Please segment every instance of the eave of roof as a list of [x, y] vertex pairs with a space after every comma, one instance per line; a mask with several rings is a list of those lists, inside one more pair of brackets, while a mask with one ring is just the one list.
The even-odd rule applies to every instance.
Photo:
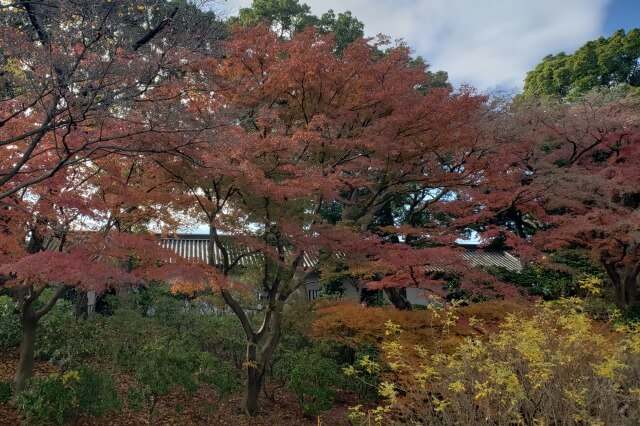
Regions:
[[[466, 244], [462, 246], [467, 250], [461, 253], [461, 257], [466, 260], [474, 267], [499, 267], [518, 272], [522, 271], [522, 265], [518, 258], [505, 251], [495, 250], [481, 250], [475, 245]], [[161, 243], [162, 247], [172, 250], [182, 257], [191, 260], [199, 260], [207, 262], [209, 254], [209, 236], [205, 234], [180, 234], [173, 237], [164, 237]], [[262, 259], [258, 253], [244, 256], [240, 261], [239, 265], [245, 267], [257, 266]], [[319, 260], [316, 254], [304, 253], [303, 262], [303, 267], [307, 269], [316, 266]], [[249, 248], [240, 248], [231, 244], [227, 248], [230, 258], [234, 259], [242, 253], [249, 254]], [[213, 248], [213, 260], [216, 265], [222, 264], [222, 252], [214, 243]]]

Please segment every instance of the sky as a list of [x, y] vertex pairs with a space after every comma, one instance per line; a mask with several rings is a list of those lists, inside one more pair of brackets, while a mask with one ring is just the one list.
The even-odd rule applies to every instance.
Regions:
[[[311, 7], [312, 13], [320, 15], [331, 8], [340, 13], [349, 10], [365, 24], [365, 35], [372, 36], [381, 33], [396, 39], [402, 38], [414, 51], [415, 55], [422, 55], [431, 66], [431, 70], [446, 70], [453, 85], [469, 84], [483, 91], [498, 89], [506, 91], [518, 91], [522, 89], [525, 76], [546, 55], [563, 51], [570, 53], [589, 40], [612, 34], [618, 28], [632, 29], [640, 26], [640, 0], [300, 0]], [[252, 0], [219, 0], [216, 9], [234, 15], [239, 8], [250, 6]]]

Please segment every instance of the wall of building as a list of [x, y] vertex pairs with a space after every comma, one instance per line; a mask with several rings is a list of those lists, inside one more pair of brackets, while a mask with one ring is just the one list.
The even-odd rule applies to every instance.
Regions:
[[[295, 298], [305, 298], [311, 300], [318, 298], [321, 290], [319, 276], [316, 275], [309, 278], [304, 285], [297, 289], [295, 293]], [[360, 300], [360, 290], [355, 286], [349, 282], [344, 282], [342, 287], [344, 291], [343, 299], [359, 302]]]

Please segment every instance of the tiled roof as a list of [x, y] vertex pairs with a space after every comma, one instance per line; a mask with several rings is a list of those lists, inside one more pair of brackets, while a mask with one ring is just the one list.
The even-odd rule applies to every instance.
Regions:
[[[208, 236], [196, 235], [186, 235], [176, 237], [162, 238], [161, 243], [162, 247], [176, 252], [181, 257], [190, 260], [201, 260], [207, 263], [209, 256]], [[260, 259], [260, 254], [250, 254], [249, 248], [242, 248], [232, 245], [226, 245], [231, 262], [244, 253], [238, 264], [245, 267], [258, 265]], [[213, 256], [214, 264], [218, 265], [223, 263], [222, 259], [223, 257], [220, 249], [215, 243], [213, 246]]]
[[[491, 250], [478, 250], [472, 246], [465, 246], [466, 251], [461, 254], [462, 258], [470, 262], [471, 265], [477, 267], [502, 267], [514, 271], [522, 271], [522, 266], [520, 262], [516, 257], [505, 251]], [[162, 247], [169, 249], [175, 252], [180, 256], [187, 259], [207, 261], [209, 252], [207, 242], [209, 237], [205, 235], [185, 235], [174, 237], [163, 238], [161, 243]], [[257, 265], [261, 258], [259, 254], [253, 254], [242, 258], [239, 264], [244, 267]], [[305, 253], [303, 260], [303, 268], [309, 268], [315, 266], [319, 260], [316, 255]], [[229, 245], [230, 256], [233, 260], [242, 253], [249, 253], [249, 249], [245, 248], [238, 248], [237, 246]], [[214, 264], [222, 264], [222, 255], [219, 248], [214, 245]]]
[[[208, 235], [190, 235], [186, 234], [173, 237], [166, 237], [161, 240], [161, 247], [174, 251], [183, 258], [191, 260], [199, 260], [207, 262], [209, 254]], [[233, 244], [227, 244], [229, 237], [224, 237], [225, 241], [223, 243], [227, 249], [231, 262], [243, 253], [244, 255], [238, 263], [240, 266], [247, 267], [258, 265], [261, 259], [261, 254], [250, 254], [250, 250]], [[304, 253], [303, 258], [303, 267], [308, 268], [313, 266], [318, 262], [317, 257]], [[215, 243], [213, 246], [213, 258], [214, 264], [219, 265], [223, 263], [223, 257], [220, 249]]]
[[518, 258], [517, 258], [506, 251], [490, 250], [480, 250], [469, 249], [461, 254], [462, 258], [470, 262], [471, 265], [475, 267], [502, 267], [508, 270], [520, 272], [522, 269], [522, 265]]
[[[207, 262], [209, 254], [208, 241], [208, 235], [192, 234], [183, 234], [173, 237], [166, 237], [161, 239], [161, 246], [174, 252], [182, 258]], [[474, 267], [502, 267], [512, 271], [521, 272], [522, 265], [518, 258], [505, 251], [495, 250], [480, 250], [472, 245], [464, 245], [466, 251], [461, 253], [461, 257], [466, 260]], [[242, 254], [246, 255], [237, 263], [244, 267], [257, 266], [261, 260], [261, 254], [251, 254], [248, 248], [226, 243], [230, 237], [223, 237], [232, 261]], [[318, 262], [317, 254], [304, 253], [303, 262], [303, 268], [309, 268], [315, 266]], [[214, 264], [218, 265], [222, 264], [222, 254], [219, 248], [214, 243], [213, 252]], [[46, 250], [57, 250], [61, 241], [54, 238], [45, 243]]]

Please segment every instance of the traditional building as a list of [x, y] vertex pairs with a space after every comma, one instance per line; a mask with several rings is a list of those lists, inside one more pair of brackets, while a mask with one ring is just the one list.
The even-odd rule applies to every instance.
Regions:
[[[501, 267], [513, 271], [522, 271], [522, 265], [518, 258], [505, 251], [495, 250], [480, 250], [476, 245], [468, 244], [460, 244], [466, 250], [460, 254], [461, 259], [476, 267]], [[181, 257], [191, 260], [199, 260], [207, 262], [209, 258], [209, 236], [202, 234], [181, 234], [174, 237], [163, 238], [161, 242], [162, 247], [172, 250]], [[303, 285], [296, 292], [295, 297], [313, 300], [319, 297], [321, 290], [320, 275], [312, 274]], [[360, 301], [366, 296], [371, 296], [366, 287], [350, 281], [343, 281], [342, 286], [343, 298]], [[249, 268], [257, 266], [261, 260], [260, 254], [249, 255], [249, 250], [232, 244], [227, 249], [231, 251], [230, 255], [234, 258], [245, 252], [247, 256], [243, 257], [239, 263], [242, 268]], [[406, 296], [408, 301], [415, 305], [423, 305], [427, 303], [424, 290], [417, 288], [406, 288]], [[303, 260], [303, 268], [310, 268], [316, 265], [318, 258], [312, 255], [305, 254]], [[214, 243], [212, 257], [215, 264], [222, 264], [222, 253]]]

